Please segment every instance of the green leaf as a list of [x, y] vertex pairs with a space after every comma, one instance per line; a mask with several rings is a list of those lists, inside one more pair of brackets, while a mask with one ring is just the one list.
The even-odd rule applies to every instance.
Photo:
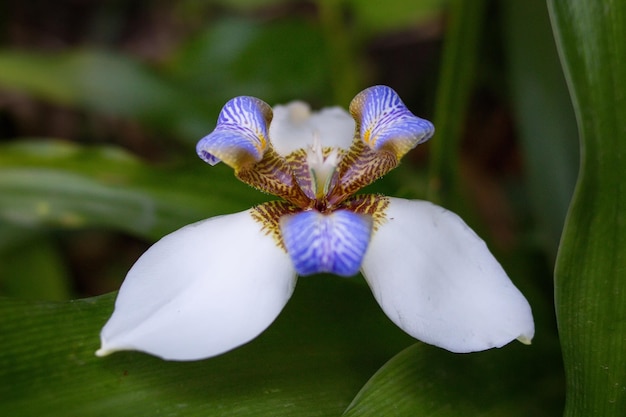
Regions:
[[224, 166], [210, 167], [198, 159], [183, 165], [157, 168], [149, 166], [117, 148], [103, 147], [87, 148], [64, 142], [42, 141], [38, 142], [17, 142], [0, 147], [0, 216], [10, 222], [28, 226], [53, 226], [66, 228], [105, 227], [125, 231], [141, 237], [158, 238], [186, 224], [216, 215], [245, 210], [264, 197], [236, 180], [231, 170]]
[[623, 298], [626, 293], [626, 185], [626, 131], [624, 123], [626, 115], [626, 3], [622, 1], [591, 2], [582, 0], [558, 1], [550, 0], [549, 4], [552, 22], [576, 113], [581, 138], [581, 168], [558, 255], [555, 276], [555, 300], [568, 386], [565, 415], [569, 417], [612, 417], [623, 416], [626, 409], [626, 305]]
[[62, 303], [30, 303], [4, 300], [0, 302], [0, 388], [3, 414], [15, 416], [29, 415], [46, 416], [153, 416], [157, 415], [214, 416], [339, 416], [363, 383], [387, 358], [409, 343], [409, 338], [388, 321], [365, 286], [334, 277], [315, 276], [301, 280], [293, 298], [276, 322], [263, 334], [250, 344], [216, 358], [193, 362], [166, 362], [140, 353], [122, 352], [98, 359], [94, 354], [99, 345], [98, 333], [113, 308], [113, 295]]
[[[466, 355], [453, 354], [431, 346], [416, 344], [397, 355], [380, 369], [364, 387], [344, 414], [344, 417], [372, 417], [392, 415], [396, 417], [457, 416], [506, 417], [551, 416], [557, 415], [561, 408], [558, 373], [553, 372], [553, 365], [560, 360], [554, 351], [545, 351], [541, 357], [536, 349], [516, 344], [500, 349]], [[552, 362], [552, 366], [539, 366], [538, 361], [546, 365]]]

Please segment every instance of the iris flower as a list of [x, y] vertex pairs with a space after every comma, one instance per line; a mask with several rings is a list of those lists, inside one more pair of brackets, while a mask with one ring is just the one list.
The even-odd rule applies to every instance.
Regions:
[[356, 192], [396, 167], [407, 152], [430, 138], [434, 132], [433, 124], [412, 114], [391, 87], [375, 86], [360, 92], [350, 104], [349, 113], [339, 107], [313, 112], [302, 101], [272, 108], [260, 99], [245, 96], [233, 98], [222, 108], [215, 130], [197, 143], [198, 156], [211, 165], [222, 162], [230, 166], [241, 181], [280, 198], [242, 212], [215, 217], [191, 224], [162, 238], [144, 253], [129, 271], [116, 300], [114, 313], [102, 330], [99, 357], [119, 350], [137, 350], [170, 360], [195, 360], [219, 355], [254, 339], [273, 322], [291, 297], [298, 276], [327, 273], [348, 277], [361, 272], [386, 315], [400, 328], [418, 340], [455, 352], [472, 352], [505, 345], [515, 339], [528, 344], [535, 333], [531, 307], [478, 236], [457, 215], [428, 201], [410, 200]]

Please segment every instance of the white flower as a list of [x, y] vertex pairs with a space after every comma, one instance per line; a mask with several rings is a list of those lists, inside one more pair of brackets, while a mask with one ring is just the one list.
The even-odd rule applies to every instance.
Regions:
[[252, 340], [272, 323], [292, 295], [297, 276], [326, 272], [348, 277], [361, 271], [382, 309], [395, 324], [417, 339], [456, 352], [472, 352], [502, 346], [516, 339], [528, 344], [535, 333], [530, 306], [482, 241], [457, 215], [428, 202], [354, 193], [394, 168], [408, 151], [431, 137], [435, 130], [431, 123], [413, 115], [390, 87], [378, 86], [363, 90], [350, 104], [350, 114], [339, 108], [326, 109], [314, 114], [303, 102], [272, 108], [254, 97], [236, 97], [223, 107], [215, 130], [197, 143], [198, 156], [213, 165], [221, 161], [232, 167], [238, 179], [281, 198], [243, 212], [212, 218], [180, 229], [157, 242], [131, 268], [120, 290], [112, 316], [101, 332], [102, 346], [96, 353], [101, 356], [120, 350], [139, 350], [170, 360], [195, 360], [218, 355]]

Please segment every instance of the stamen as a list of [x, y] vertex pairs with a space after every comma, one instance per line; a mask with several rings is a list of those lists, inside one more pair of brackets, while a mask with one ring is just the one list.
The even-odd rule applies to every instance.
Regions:
[[316, 199], [321, 199], [328, 195], [332, 182], [333, 178], [340, 160], [338, 149], [331, 149], [328, 154], [324, 157], [324, 151], [322, 147], [318, 131], [313, 133], [313, 143], [307, 151], [306, 160], [313, 183], [313, 188]]

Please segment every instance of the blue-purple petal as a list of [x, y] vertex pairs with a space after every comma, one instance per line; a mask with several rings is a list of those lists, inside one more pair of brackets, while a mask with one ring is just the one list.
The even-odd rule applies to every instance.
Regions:
[[216, 127], [214, 131], [200, 140], [196, 147], [197, 152], [199, 157], [209, 164], [214, 165], [222, 161], [236, 169], [246, 162], [257, 162], [261, 160], [268, 145], [268, 126], [272, 117], [271, 108], [263, 101], [254, 97], [242, 96], [233, 99], [226, 103], [220, 113]]
[[358, 94], [352, 102], [350, 108], [351, 112], [359, 124], [361, 137], [373, 150], [380, 150], [384, 148], [390, 148], [396, 150], [400, 157], [411, 149], [429, 139], [434, 133], [434, 127], [432, 123], [416, 116], [409, 111], [395, 91], [388, 86], [375, 86], [367, 89]]
[[304, 276], [319, 273], [331, 273], [342, 276], [352, 276], [358, 272], [369, 243], [372, 229], [372, 220], [370, 216], [355, 213], [345, 210], [341, 210], [328, 214], [324, 214], [313, 210], [285, 216], [280, 221], [283, 242], [298, 274]]

